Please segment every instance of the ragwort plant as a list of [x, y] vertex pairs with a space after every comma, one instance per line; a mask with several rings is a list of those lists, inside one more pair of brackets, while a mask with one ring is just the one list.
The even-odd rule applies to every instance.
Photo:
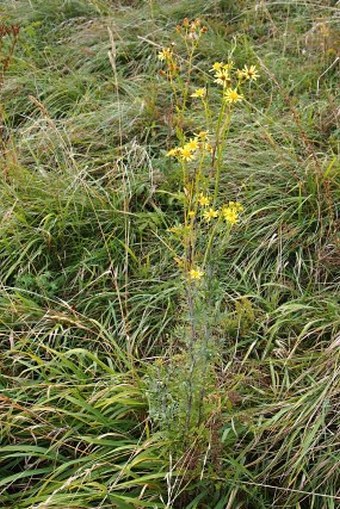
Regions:
[[[163, 241], [171, 251], [181, 277], [184, 318], [176, 339], [170, 347], [169, 362], [158, 361], [152, 371], [150, 391], [151, 415], [177, 447], [177, 460], [182, 455], [188, 469], [203, 468], [208, 456], [218, 465], [218, 457], [211, 447], [218, 448], [218, 422], [221, 408], [228, 406], [228, 399], [219, 388], [218, 360], [221, 354], [220, 341], [215, 332], [215, 325], [219, 318], [219, 307], [218, 276], [215, 262], [223, 256], [235, 228], [242, 227], [243, 205], [236, 201], [223, 202], [219, 196], [221, 175], [224, 170], [223, 155], [234, 112], [246, 99], [246, 87], [256, 81], [259, 75], [254, 65], [246, 65], [241, 69], [236, 68], [231, 57], [225, 62], [214, 62], [208, 73], [203, 75], [204, 86], [194, 88], [193, 83], [193, 70], [197, 71], [195, 58], [200, 39], [206, 31], [200, 20], [190, 21], [186, 18], [176, 30], [184, 41], [188, 58], [181, 58], [175, 51], [175, 44], [160, 50], [158, 57], [162, 65], [161, 73], [170, 83], [174, 108], [173, 127], [179, 142], [165, 154], [179, 171], [181, 189], [178, 196], [182, 209], [182, 220], [168, 228], [169, 238]], [[190, 115], [190, 105], [203, 111], [203, 125], [195, 125], [191, 132], [185, 129], [186, 117]]]
[[[7, 508], [65, 507], [245, 508], [335, 509], [339, 498], [339, 368], [338, 243], [324, 228], [334, 224], [321, 200], [326, 184], [335, 199], [338, 120], [327, 121], [335, 99], [336, 66], [312, 46], [322, 18], [332, 33], [331, 6], [310, 3], [182, 1], [154, 2], [154, 19], [149, 21], [144, 2], [97, 2], [105, 7], [105, 15], [96, 17], [83, 2], [30, 2], [5, 0], [6, 7], [16, 10], [14, 22], [22, 25], [18, 55], [6, 76], [3, 101], [6, 105], [8, 135], [12, 133], [21, 166], [11, 168], [1, 187], [1, 331], [2, 397], [1, 499]], [[181, 239], [162, 228], [178, 226], [175, 219], [167, 219], [160, 207], [176, 204], [168, 213], [179, 218], [184, 209], [184, 191], [174, 200], [181, 160], [158, 157], [168, 112], [155, 101], [170, 84], [155, 80], [156, 59], [152, 59], [144, 36], [156, 42], [183, 13], [209, 16], [209, 32], [200, 43], [192, 34], [184, 43], [197, 43], [189, 81], [180, 43], [171, 47], [179, 69], [173, 83], [181, 106], [186, 88], [185, 110], [173, 110], [170, 135], [178, 138], [166, 148], [181, 147], [202, 129], [209, 130], [209, 143], [214, 146], [214, 129], [206, 123], [200, 98], [190, 96], [203, 87], [211, 109], [222, 89], [206, 79], [212, 61], [225, 59], [228, 33], [238, 36], [238, 46], [228, 56], [243, 65], [252, 62], [255, 50], [269, 78], [250, 106], [247, 81], [242, 84], [243, 101], [237, 102], [222, 153], [229, 170], [222, 166], [216, 206], [212, 175], [204, 192], [214, 210], [239, 197], [231, 190], [240, 189], [247, 219], [233, 226], [220, 259], [217, 239], [212, 244], [207, 265], [195, 258], [202, 279], [190, 279], [195, 303], [196, 361], [191, 377], [192, 401], [191, 423], [202, 422], [185, 433], [191, 360], [187, 346], [190, 336], [190, 318], [185, 294], [189, 271], [177, 265], [182, 275], [182, 301], [178, 312], [178, 281], [169, 260], [183, 256]], [[171, 454], [184, 457], [179, 463], [158, 457], [164, 443], [149, 425], [143, 379], [146, 363], [164, 351], [164, 359], [155, 363], [153, 414], [163, 434], [174, 438]], [[117, 37], [118, 98], [112, 101], [112, 72], [108, 57], [107, 24]], [[314, 157], [305, 142], [310, 140], [324, 171], [322, 187], [314, 177]], [[290, 106], [294, 107], [308, 138], [301, 139]], [[196, 256], [203, 251], [205, 238], [197, 226]], [[226, 307], [224, 324], [219, 317], [220, 301]], [[201, 224], [208, 231], [219, 218]], [[205, 333], [211, 348], [207, 354], [203, 339]], [[197, 158], [186, 163], [191, 174]], [[159, 168], [170, 168], [169, 181]], [[161, 249], [160, 236], [171, 250]], [[213, 108], [212, 122], [218, 118], [218, 109]], [[210, 153], [203, 171], [209, 173]], [[212, 287], [210, 301], [204, 287]], [[40, 103], [27, 101], [29, 93]], [[164, 350], [170, 336], [169, 356]]]

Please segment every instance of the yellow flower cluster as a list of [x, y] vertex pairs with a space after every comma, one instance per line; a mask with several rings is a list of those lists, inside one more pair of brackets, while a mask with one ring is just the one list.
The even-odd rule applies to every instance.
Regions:
[[[214, 72], [215, 82], [223, 86], [226, 86], [226, 83], [231, 82], [231, 74], [234, 67], [234, 62], [230, 61], [229, 63], [215, 62], [209, 72]], [[243, 69], [237, 69], [236, 74], [237, 78], [241, 80], [246, 80], [255, 81], [259, 78], [259, 74], [255, 65], [244, 65]]]
[[174, 157], [182, 161], [186, 162], [191, 161], [195, 159], [199, 150], [210, 150], [211, 146], [206, 142], [208, 134], [207, 131], [202, 131], [197, 134], [183, 145], [182, 147], [176, 147], [169, 150], [166, 154], [167, 157]]
[[246, 66], [246, 65], [241, 69], [236, 69], [236, 75], [238, 82], [234, 82], [236, 86], [232, 87], [232, 85], [235, 74], [233, 70], [235, 62], [231, 61], [227, 63], [219, 62], [215, 62], [210, 70], [210, 72], [214, 73], [214, 82], [223, 87], [223, 98], [226, 104], [235, 104], [243, 100], [244, 96], [239, 91], [239, 87], [242, 82], [247, 80], [252, 81], [256, 81], [259, 76], [255, 65]]
[[167, 75], [169, 79], [171, 77], [175, 77], [178, 73], [180, 69], [176, 61], [175, 55], [174, 55], [173, 51], [173, 47], [167, 47], [162, 49], [162, 50], [158, 52], [158, 58], [161, 62], [165, 64], [166, 68], [166, 71], [162, 70], [160, 72], [161, 75]]
[[233, 225], [238, 222], [240, 213], [244, 210], [242, 205], [238, 202], [231, 201], [226, 205], [223, 206], [219, 211], [209, 206], [211, 202], [210, 198], [202, 193], [199, 194], [197, 201], [198, 205], [206, 209], [202, 212], [202, 216], [205, 221], [209, 223], [214, 219], [220, 217], [225, 220], [228, 224]]
[[179, 158], [183, 161], [191, 161], [195, 159], [196, 155], [196, 151], [198, 147], [198, 143], [196, 147], [196, 140], [192, 139], [181, 148], [179, 148]]
[[229, 63], [217, 62], [215, 62], [209, 72], [213, 72], [215, 77], [214, 82], [221, 86], [225, 88], [231, 84], [231, 71], [233, 67], [233, 63], [231, 60]]
[[215, 74], [220, 71], [224, 70], [230, 72], [232, 69], [234, 65], [234, 63], [235, 62], [231, 61], [227, 63], [219, 62], [215, 62], [210, 70], [210, 72], [214, 72]]
[[238, 202], [229, 201], [228, 205], [224, 205], [221, 210], [221, 214], [224, 220], [231, 225], [233, 225], [237, 223], [239, 218], [240, 213], [244, 210], [243, 206]]

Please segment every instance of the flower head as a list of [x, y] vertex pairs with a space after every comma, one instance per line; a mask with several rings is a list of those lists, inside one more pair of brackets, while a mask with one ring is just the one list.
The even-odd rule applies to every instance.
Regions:
[[229, 207], [224, 207], [222, 210], [222, 215], [226, 222], [231, 224], [232, 225], [236, 224], [238, 220], [238, 214], [236, 210]]
[[213, 219], [217, 218], [219, 214], [220, 213], [216, 210], [212, 208], [209, 209], [203, 212], [203, 218], [207, 221], [205, 222], [209, 222]]
[[212, 65], [212, 69], [211, 67], [210, 72], [214, 72], [216, 73], [217, 71], [221, 71], [223, 69], [224, 65], [224, 63], [222, 62], [216, 62]]
[[233, 208], [239, 212], [242, 212], [244, 209], [243, 205], [240, 203], [239, 202], [229, 201], [228, 206], [232, 208]]
[[243, 70], [239, 69], [236, 70], [236, 75], [239, 80], [243, 80], [244, 78], [244, 74]]
[[234, 65], [234, 62], [232, 61], [227, 62], [229, 63], [219, 62], [215, 62], [210, 70], [210, 72], [214, 72], [216, 79], [219, 72], [225, 71], [229, 73], [232, 69]]
[[233, 88], [228, 88], [224, 93], [224, 100], [229, 104], [231, 104], [239, 102], [243, 100], [244, 99], [243, 95], [238, 92], [236, 88], [232, 89]]
[[202, 193], [201, 192], [198, 198], [198, 204], [203, 207], [209, 206], [211, 201], [210, 198]]
[[171, 149], [166, 153], [166, 157], [177, 157], [179, 156], [181, 152], [180, 153], [180, 148], [178, 147], [176, 147]]
[[188, 274], [190, 279], [193, 280], [201, 280], [205, 273], [199, 268], [192, 268], [189, 272]]
[[185, 145], [184, 147], [179, 149], [179, 156], [181, 160], [186, 161], [191, 161], [195, 159], [194, 149], [190, 148], [189, 146]]
[[233, 225], [237, 223], [239, 218], [239, 214], [243, 211], [243, 207], [240, 203], [231, 201], [226, 205], [223, 207], [221, 213], [224, 220], [231, 225]]
[[229, 71], [231, 71], [234, 66], [234, 61], [230, 60], [229, 62], [223, 65], [223, 69]]
[[228, 69], [221, 69], [215, 73], [215, 78], [214, 82], [224, 87], [225, 87], [231, 83], [229, 71]]
[[185, 144], [183, 148], [185, 148], [189, 150], [194, 151], [198, 149], [199, 147], [199, 143], [197, 138], [192, 138]]
[[197, 88], [191, 95], [191, 97], [196, 98], [200, 98], [204, 99], [206, 96], [206, 88], [204, 87], [200, 88]]
[[240, 72], [243, 78], [247, 80], [254, 81], [256, 81], [259, 76], [259, 74], [257, 70], [255, 65], [252, 65], [248, 67], [246, 64], [243, 69]]
[[206, 141], [208, 138], [208, 133], [209, 135], [208, 131], [201, 131], [196, 134], [195, 132], [195, 137], [201, 141]]
[[163, 48], [158, 54], [158, 58], [161, 62], [165, 61], [169, 61], [172, 57], [172, 49], [168, 47], [169, 48]]

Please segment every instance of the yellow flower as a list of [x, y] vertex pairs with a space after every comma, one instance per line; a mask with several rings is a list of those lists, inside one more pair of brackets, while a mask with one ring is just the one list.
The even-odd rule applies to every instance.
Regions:
[[244, 78], [251, 81], [256, 81], [259, 76], [259, 73], [258, 73], [255, 65], [251, 65], [249, 68], [247, 65], [245, 65], [241, 72]]
[[243, 70], [239, 69], [236, 70], [236, 75], [239, 80], [243, 80], [245, 78]]
[[218, 211], [213, 209], [214, 208], [210, 208], [210, 209], [203, 212], [203, 218], [207, 221], [205, 222], [209, 222], [213, 219], [217, 217], [218, 217], [219, 212]]
[[234, 61], [230, 60], [228, 63], [223, 65], [223, 69], [229, 71], [231, 71], [234, 65]]
[[206, 141], [208, 137], [208, 131], [200, 131], [200, 132], [196, 134], [195, 132], [195, 137], [201, 141]]
[[237, 89], [228, 88], [224, 93], [224, 98], [226, 102], [230, 104], [232, 103], [236, 103], [241, 101], [244, 99], [243, 95], [238, 93]]
[[191, 139], [182, 147], [176, 147], [169, 150], [166, 154], [167, 157], [176, 157], [185, 161], [189, 161], [194, 159], [196, 157], [195, 156], [194, 152], [199, 149], [199, 142], [197, 137]]
[[180, 154], [180, 148], [176, 147], [171, 149], [166, 153], [166, 157], [178, 157]]
[[179, 149], [180, 156], [179, 157], [184, 161], [190, 161], [195, 159], [195, 154], [194, 154], [192, 149], [186, 146], [182, 147], [184, 148]]
[[190, 279], [195, 280], [201, 280], [205, 273], [199, 268], [195, 268], [197, 269], [192, 268], [189, 272], [189, 275]]
[[187, 149], [191, 151], [194, 151], [198, 149], [199, 147], [199, 143], [197, 139], [196, 138], [192, 138], [194, 139], [188, 140], [190, 141], [186, 143], [183, 148]]
[[206, 96], [206, 88], [204, 87], [202, 88], [197, 88], [191, 95], [191, 97], [196, 98], [200, 98], [204, 99]]
[[231, 80], [230, 79], [229, 70], [225, 69], [223, 69], [221, 70], [216, 72], [214, 82], [225, 87], [229, 84]]
[[222, 211], [222, 216], [225, 221], [230, 224], [233, 225], [237, 223], [239, 218], [239, 214], [243, 211], [243, 207], [240, 203], [231, 201], [229, 204], [223, 207], [221, 213]]
[[236, 210], [232, 208], [228, 207], [224, 207], [223, 209], [222, 207], [222, 215], [225, 220], [232, 225], [236, 224], [238, 220], [238, 214]]
[[243, 205], [241, 203], [237, 202], [230, 201], [228, 205], [229, 207], [233, 208], [239, 212], [242, 212], [244, 209]]
[[170, 60], [172, 56], [172, 49], [170, 48], [163, 48], [158, 54], [158, 58], [161, 62]]
[[209, 206], [211, 201], [210, 198], [206, 196], [202, 193], [200, 193], [198, 200], [198, 204], [203, 207]]
[[189, 219], [190, 218], [194, 218], [195, 216], [195, 211], [191, 210], [188, 212]]
[[210, 72], [215, 72], [220, 71], [222, 70], [224, 66], [223, 62], [216, 62], [212, 65], [212, 69], [211, 67]]

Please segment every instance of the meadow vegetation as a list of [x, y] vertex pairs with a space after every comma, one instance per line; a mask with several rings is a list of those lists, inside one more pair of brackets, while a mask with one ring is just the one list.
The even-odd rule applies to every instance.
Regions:
[[2, 0], [0, 14], [0, 506], [7, 509], [163, 509], [336, 509], [340, 503], [340, 462], [339, 143], [340, 121], [339, 96], [340, 9], [338, 1], [284, 0]]

